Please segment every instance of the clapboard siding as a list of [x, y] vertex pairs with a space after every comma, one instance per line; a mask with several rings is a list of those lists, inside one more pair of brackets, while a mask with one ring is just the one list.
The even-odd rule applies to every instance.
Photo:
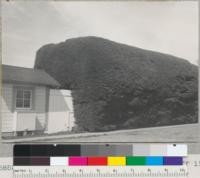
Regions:
[[2, 89], [1, 109], [2, 123], [2, 132], [13, 132], [14, 124], [14, 112], [16, 111], [18, 114], [19, 112], [18, 117], [20, 117], [20, 114], [24, 112], [27, 114], [34, 115], [36, 118], [36, 130], [43, 130], [45, 129], [46, 115], [46, 104], [47, 106], [46, 99], [47, 95], [46, 94], [46, 87], [42, 86], [31, 86], [27, 84], [28, 85], [20, 85], [23, 87], [31, 87], [33, 90], [33, 106], [32, 110], [28, 111], [30, 110], [22, 111], [24, 110], [15, 110], [14, 106], [15, 105], [14, 92], [16, 86], [19, 87], [21, 86], [16, 84], [8, 84], [4, 83]]
[[50, 89], [49, 96], [49, 107], [48, 118], [47, 133], [55, 133], [65, 131], [72, 131], [72, 130], [75, 125], [75, 120], [73, 114], [73, 103], [71, 94], [72, 93], [68, 90]]
[[1, 106], [2, 125], [2, 132], [12, 132], [13, 130], [13, 85], [11, 84], [3, 84], [2, 89]]
[[37, 121], [40, 123], [37, 123], [37, 125], [36, 129], [40, 130], [45, 128], [46, 116], [46, 89], [45, 87], [41, 87], [37, 86], [35, 89], [35, 95], [34, 99], [35, 111], [37, 115], [36, 115], [37, 117]]

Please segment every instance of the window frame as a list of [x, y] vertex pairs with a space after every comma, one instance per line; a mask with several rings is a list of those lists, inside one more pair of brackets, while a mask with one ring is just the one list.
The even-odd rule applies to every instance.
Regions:
[[[32, 103], [33, 105], [33, 89], [31, 88], [27, 88], [29, 87], [25, 88], [27, 87], [16, 87], [15, 90], [15, 101], [14, 105], [16, 110], [32, 110], [33, 108]], [[23, 107], [22, 105], [22, 107], [17, 107], [17, 99], [22, 99], [23, 104], [22, 102]], [[24, 93], [27, 91], [31, 92], [30, 93], [30, 97], [29, 99], [25, 99], [24, 95], [25, 95]], [[30, 100], [30, 107], [24, 107], [24, 102], [26, 100]], [[17, 98], [17, 92], [21, 90], [23, 94], [23, 96], [22, 98]]]

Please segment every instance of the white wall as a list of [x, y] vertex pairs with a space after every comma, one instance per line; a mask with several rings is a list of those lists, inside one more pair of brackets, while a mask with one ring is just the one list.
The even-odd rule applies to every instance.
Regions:
[[14, 92], [13, 92], [15, 85], [11, 84], [5, 84], [4, 82], [2, 89], [1, 109], [2, 127], [2, 132], [12, 132], [16, 130], [17, 124], [14, 117], [25, 119], [24, 114], [29, 118], [35, 117], [36, 121], [36, 127], [35, 125], [36, 130], [42, 130], [46, 129], [48, 133], [52, 133], [66, 131], [71, 131], [75, 124], [73, 104], [71, 93], [69, 90], [62, 90], [50, 89], [49, 94], [47, 92], [47, 88], [40, 86], [31, 86], [34, 88], [33, 95], [33, 110], [27, 111], [23, 111], [15, 110], [14, 103]]
[[1, 108], [2, 132], [12, 132], [16, 130], [16, 126], [17, 124], [15, 119], [21, 118], [25, 119], [24, 114], [29, 118], [35, 118], [35, 130], [44, 130], [46, 125], [47, 109], [46, 110], [47, 104], [47, 98], [46, 91], [47, 93], [46, 87], [42, 86], [38, 86], [22, 85], [20, 86], [27, 87], [32, 87], [33, 89], [33, 109], [24, 111], [22, 110], [15, 110], [15, 106], [14, 93], [14, 87], [19, 85], [3, 83], [2, 87]]
[[65, 131], [71, 131], [74, 125], [75, 121], [73, 113], [73, 103], [71, 93], [69, 90], [60, 90], [52, 89], [50, 90], [49, 99], [49, 105], [48, 120], [47, 133], [53, 133]]
[[37, 117], [36, 126], [36, 130], [43, 130], [45, 128], [46, 120], [46, 116], [47, 116], [46, 114], [47, 110], [46, 112], [47, 98], [46, 93], [47, 91], [45, 87], [41, 86], [37, 86], [35, 89], [35, 93], [34, 102], [35, 109], [34, 109], [36, 113], [36, 119]]
[[2, 132], [12, 132], [13, 130], [13, 85], [11, 84], [3, 84], [2, 88], [1, 105], [1, 114], [2, 128]]

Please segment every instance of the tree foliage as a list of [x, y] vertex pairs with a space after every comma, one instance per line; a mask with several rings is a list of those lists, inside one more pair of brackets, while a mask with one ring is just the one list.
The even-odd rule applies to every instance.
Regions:
[[127, 128], [133, 128], [155, 126], [175, 124], [193, 123], [197, 121], [198, 106], [198, 68], [187, 61], [173, 56], [129, 46], [104, 39], [95, 37], [83, 37], [79, 38], [70, 39], [58, 44], [49, 44], [42, 47], [37, 52], [35, 64], [35, 68], [42, 69], [59, 81], [62, 89], [71, 89], [74, 101], [75, 115], [78, 126], [84, 130], [89, 131], [98, 131]]

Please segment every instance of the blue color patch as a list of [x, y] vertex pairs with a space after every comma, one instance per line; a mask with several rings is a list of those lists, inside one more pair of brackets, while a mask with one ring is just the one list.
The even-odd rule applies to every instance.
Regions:
[[163, 165], [163, 157], [159, 156], [150, 156], [146, 157], [146, 165]]

